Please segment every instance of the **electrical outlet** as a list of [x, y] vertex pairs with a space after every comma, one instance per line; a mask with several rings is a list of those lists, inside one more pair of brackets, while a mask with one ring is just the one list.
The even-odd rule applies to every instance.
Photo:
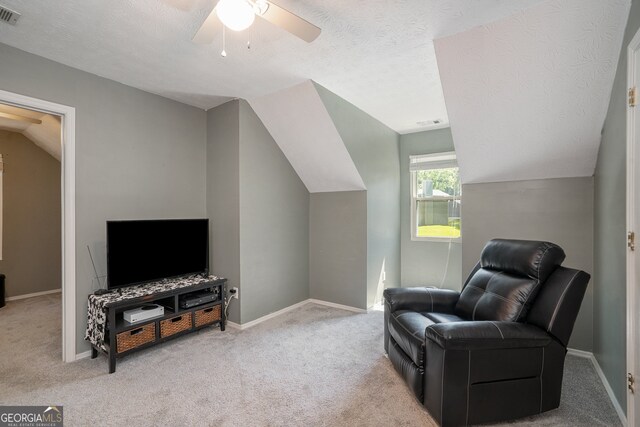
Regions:
[[229, 292], [230, 293], [232, 298], [234, 298], [238, 299], [239, 297], [239, 289], [236, 287], [232, 287]]

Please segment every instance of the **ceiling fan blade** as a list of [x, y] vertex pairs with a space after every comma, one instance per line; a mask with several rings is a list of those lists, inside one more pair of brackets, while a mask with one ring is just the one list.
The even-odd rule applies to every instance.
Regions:
[[221, 30], [222, 26], [221, 22], [217, 16], [215, 6], [214, 8], [198, 30], [192, 39], [193, 42], [200, 44], [209, 44], [213, 41], [215, 37]]
[[310, 43], [316, 39], [321, 34], [321, 29], [298, 16], [271, 2], [268, 2], [269, 6], [265, 12], [259, 16], [273, 24]]

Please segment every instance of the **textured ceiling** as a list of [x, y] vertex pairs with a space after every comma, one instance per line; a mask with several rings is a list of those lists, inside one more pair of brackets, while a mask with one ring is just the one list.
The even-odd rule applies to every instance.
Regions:
[[468, 183], [563, 177], [591, 176], [594, 172], [602, 129], [608, 106], [630, 4], [630, 0], [549, 0], [502, 20], [459, 34], [436, 40], [435, 45], [462, 181]]
[[366, 187], [356, 167], [318, 93], [313, 83], [308, 81], [296, 86], [259, 98], [248, 101], [287, 158], [310, 193], [323, 192], [365, 190]]
[[61, 125], [59, 117], [44, 113], [3, 104], [0, 104], [0, 112], [24, 117], [34, 119], [41, 120], [41, 124], [32, 123], [18, 120], [14, 120], [4, 117], [0, 117], [0, 130], [5, 130], [23, 134], [28, 138], [36, 145], [48, 153], [59, 161], [61, 160], [62, 147], [61, 142]]
[[[193, 44], [190, 39], [214, 5], [214, 0], [76, 0], [54, 1], [0, 0], [2, 4], [23, 14], [16, 27], [0, 23], [0, 42], [132, 86], [206, 109], [220, 104], [232, 97], [253, 99], [312, 79], [394, 129], [402, 133], [425, 128], [416, 123], [436, 119], [448, 120], [432, 42], [434, 38], [454, 34], [513, 14], [541, 0], [275, 0], [281, 5], [322, 28], [322, 34], [315, 42], [308, 44], [262, 20], [257, 20], [252, 29], [241, 33], [227, 32], [227, 58], [220, 57], [221, 37], [208, 46]], [[251, 51], [246, 48], [247, 38], [252, 40]]]

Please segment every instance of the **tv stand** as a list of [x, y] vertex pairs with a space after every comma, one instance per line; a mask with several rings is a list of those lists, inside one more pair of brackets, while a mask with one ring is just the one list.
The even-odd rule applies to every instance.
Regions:
[[[90, 325], [87, 329], [87, 338], [92, 342], [91, 359], [96, 358], [100, 352], [107, 356], [109, 364], [109, 373], [115, 372], [117, 359], [166, 341], [214, 325], [219, 326], [221, 331], [225, 330], [226, 319], [224, 309], [224, 302], [226, 294], [226, 278], [211, 277], [198, 279], [195, 284], [180, 282], [180, 279], [170, 280], [127, 288], [106, 294], [89, 296], [89, 304], [99, 304], [103, 307], [106, 320], [102, 340], [91, 336]], [[164, 315], [134, 323], [130, 323], [124, 320], [123, 312], [150, 303], [158, 304], [164, 306]], [[180, 298], [192, 294], [200, 294], [204, 292], [217, 293], [217, 298], [210, 302], [184, 309], [180, 307]], [[105, 319], [91, 319], [93, 323]]]

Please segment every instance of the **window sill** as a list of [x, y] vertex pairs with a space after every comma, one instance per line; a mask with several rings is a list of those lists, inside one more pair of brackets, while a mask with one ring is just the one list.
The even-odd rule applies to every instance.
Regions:
[[453, 238], [443, 237], [420, 237], [412, 236], [410, 241], [423, 242], [427, 242], [450, 243], [461, 243], [462, 239], [462, 237]]

